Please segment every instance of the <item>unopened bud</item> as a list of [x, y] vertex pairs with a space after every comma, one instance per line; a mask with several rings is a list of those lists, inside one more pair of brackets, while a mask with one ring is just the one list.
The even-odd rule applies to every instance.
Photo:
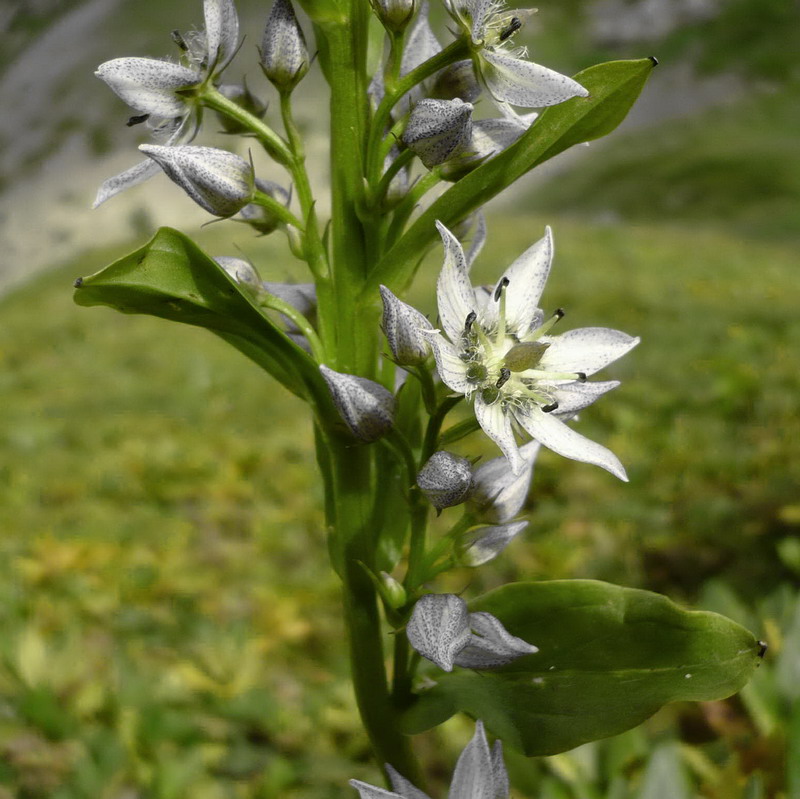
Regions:
[[476, 567], [492, 560], [504, 550], [512, 540], [528, 526], [529, 522], [524, 520], [501, 525], [485, 527], [470, 531], [466, 534], [459, 548], [459, 561], [465, 566]]
[[[273, 232], [283, 224], [273, 211], [262, 205], [255, 203], [249, 203], [241, 209], [236, 219], [249, 225], [261, 235], [267, 235]], [[257, 178], [254, 183], [256, 189], [274, 199], [286, 207], [291, 203], [291, 193], [278, 184], [271, 181], [262, 180]]]
[[437, 76], [430, 93], [431, 98], [444, 100], [459, 99], [465, 102], [473, 103], [480, 96], [482, 89], [476, 77], [472, 60], [468, 59], [454, 63], [442, 70]]
[[334, 403], [342, 418], [355, 437], [366, 443], [376, 441], [388, 432], [393, 427], [396, 408], [396, 400], [393, 394], [379, 384], [368, 379], [337, 372], [321, 364], [320, 370], [329, 387]]
[[182, 188], [193, 200], [210, 213], [222, 217], [229, 217], [238, 211], [252, 199], [254, 191], [254, 178], [252, 165], [239, 156], [217, 148], [184, 145], [177, 146], [142, 145], [139, 149], [159, 164], [170, 179]]
[[260, 52], [262, 70], [270, 82], [281, 92], [291, 92], [305, 75], [309, 68], [309, 58], [304, 35], [298, 22], [290, 0], [275, 0], [266, 24]]
[[432, 326], [426, 317], [414, 308], [399, 300], [387, 287], [380, 285], [380, 291], [383, 303], [383, 312], [382, 327], [396, 363], [402, 366], [422, 364], [430, 354], [430, 345], [421, 333], [421, 330], [431, 330]]
[[414, 106], [402, 137], [402, 142], [419, 157], [424, 166], [430, 169], [443, 163], [462, 152], [471, 139], [473, 106], [460, 100], [438, 100], [422, 99]]
[[225, 271], [235, 281], [255, 294], [259, 293], [262, 289], [261, 280], [254, 266], [249, 262], [241, 258], [229, 256], [221, 256], [213, 258]]
[[388, 606], [396, 610], [404, 606], [407, 601], [407, 595], [403, 585], [385, 571], [381, 571], [379, 577], [379, 589], [382, 597]]
[[442, 178], [451, 181], [456, 181], [479, 166], [486, 160], [498, 154], [515, 142], [526, 131], [526, 127], [520, 123], [518, 119], [482, 119], [473, 124], [470, 142], [442, 168]]
[[417, 484], [425, 495], [438, 511], [463, 503], [469, 496], [472, 486], [472, 471], [471, 464], [467, 459], [446, 451], [438, 451], [433, 454], [425, 464], [417, 476]]
[[372, 7], [381, 22], [386, 29], [391, 32], [398, 33], [402, 32], [413, 19], [417, 5], [416, 0], [371, 0]]
[[[225, 84], [218, 87], [220, 93], [240, 107], [259, 119], [263, 117], [266, 111], [266, 104], [256, 96], [252, 94], [246, 84]], [[251, 129], [226, 114], [217, 112], [217, 116], [225, 132], [231, 134], [252, 133]]]

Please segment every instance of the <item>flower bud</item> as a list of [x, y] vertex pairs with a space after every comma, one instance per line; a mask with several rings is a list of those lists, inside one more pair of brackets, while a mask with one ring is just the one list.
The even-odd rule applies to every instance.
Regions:
[[469, 496], [472, 486], [472, 471], [471, 464], [467, 459], [445, 451], [437, 451], [429, 458], [417, 476], [417, 484], [425, 495], [438, 511], [463, 503]]
[[354, 436], [363, 442], [368, 443], [378, 440], [393, 427], [396, 408], [396, 400], [393, 394], [379, 384], [368, 379], [337, 372], [324, 365], [320, 365], [320, 370], [329, 387], [334, 403], [342, 418]]
[[221, 256], [213, 258], [225, 271], [235, 281], [255, 294], [257, 294], [262, 290], [262, 286], [260, 278], [253, 265], [249, 262], [241, 258], [229, 256]]
[[182, 188], [193, 200], [210, 213], [222, 217], [228, 217], [237, 212], [252, 199], [254, 190], [254, 178], [252, 165], [239, 156], [216, 148], [196, 146], [176, 146], [140, 145], [139, 149], [159, 164], [170, 179]]
[[281, 92], [290, 93], [305, 75], [309, 68], [309, 58], [304, 35], [298, 22], [290, 0], [275, 0], [266, 24], [260, 52], [262, 70], [270, 82]]
[[379, 590], [382, 597], [388, 606], [396, 610], [404, 606], [407, 601], [407, 595], [404, 587], [394, 578], [385, 571], [381, 571], [379, 577]]
[[459, 548], [459, 562], [465, 566], [476, 567], [492, 560], [500, 554], [512, 540], [528, 526], [529, 522], [524, 520], [501, 525], [480, 528], [468, 532], [464, 537]]
[[439, 72], [429, 94], [433, 98], [443, 100], [460, 99], [465, 102], [473, 103], [480, 96], [482, 89], [475, 75], [474, 67], [471, 59], [467, 59], [452, 64]]
[[473, 106], [460, 100], [438, 100], [422, 99], [414, 106], [402, 137], [402, 142], [419, 157], [424, 166], [430, 169], [461, 153], [470, 141], [472, 129], [472, 116]]
[[520, 454], [524, 462], [522, 470], [515, 475], [506, 457], [499, 457], [482, 464], [475, 469], [473, 476], [473, 490], [470, 500], [470, 508], [488, 522], [503, 523], [516, 516], [522, 509], [527, 498], [533, 474], [535, 460], [541, 446], [538, 441], [532, 441], [520, 448]]
[[386, 29], [391, 32], [398, 33], [402, 32], [413, 19], [417, 5], [416, 0], [371, 0], [372, 7], [381, 22]]
[[[256, 203], [249, 203], [241, 209], [235, 221], [240, 221], [249, 225], [261, 235], [267, 235], [273, 232], [283, 223], [270, 209]], [[254, 187], [259, 191], [273, 198], [286, 207], [290, 204], [292, 194], [277, 183], [256, 178]]]
[[[266, 105], [259, 98], [252, 94], [246, 84], [224, 84], [217, 87], [220, 93], [240, 107], [260, 119], [265, 115]], [[217, 117], [225, 132], [231, 134], [238, 134], [251, 133], [251, 129], [226, 114], [217, 112]]]
[[430, 352], [429, 342], [421, 335], [420, 330], [431, 330], [432, 326], [426, 317], [414, 308], [400, 300], [386, 287], [380, 285], [380, 291], [383, 303], [383, 312], [382, 327], [395, 362], [399, 365], [404, 366], [421, 364], [426, 360]]
[[470, 142], [457, 153], [457, 157], [452, 158], [442, 169], [442, 178], [451, 181], [456, 181], [473, 170], [489, 158], [498, 154], [515, 142], [527, 129], [516, 120], [495, 118], [479, 120], [473, 124]]

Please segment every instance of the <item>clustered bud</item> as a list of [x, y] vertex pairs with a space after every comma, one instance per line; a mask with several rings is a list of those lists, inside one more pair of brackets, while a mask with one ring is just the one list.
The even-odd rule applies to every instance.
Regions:
[[354, 436], [365, 443], [376, 441], [388, 432], [393, 426], [396, 410], [396, 400], [393, 394], [379, 384], [368, 379], [337, 372], [321, 364], [320, 370], [328, 385], [334, 403], [342, 418]]
[[438, 511], [461, 504], [468, 498], [472, 487], [472, 470], [471, 463], [465, 458], [446, 451], [438, 451], [431, 456], [417, 475], [417, 485]]
[[304, 34], [298, 22], [290, 0], [275, 0], [266, 24], [260, 52], [262, 70], [267, 78], [280, 92], [287, 93], [291, 92], [307, 73], [310, 63]]

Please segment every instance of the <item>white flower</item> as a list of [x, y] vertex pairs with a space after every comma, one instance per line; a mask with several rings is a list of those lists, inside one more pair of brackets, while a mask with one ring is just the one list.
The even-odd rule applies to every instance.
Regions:
[[568, 77], [526, 60], [526, 48], [515, 48], [512, 43], [513, 35], [534, 10], [506, 10], [503, 0], [445, 0], [448, 12], [467, 36], [476, 72], [495, 101], [523, 107], [543, 107], [557, 104], [574, 97], [589, 95], [580, 84]]
[[[449, 793], [449, 799], [507, 799], [509, 794], [509, 779], [504, 765], [501, 741], [497, 740], [490, 750], [482, 722], [478, 719], [474, 736], [461, 753], [452, 778]], [[390, 765], [386, 763], [386, 770], [389, 775], [394, 791], [390, 791], [367, 784], [358, 780], [351, 780], [350, 784], [359, 791], [361, 799], [430, 799], [425, 793], [415, 787]]]
[[[141, 116], [132, 118], [129, 124], [146, 121], [155, 139], [169, 146], [189, 143], [196, 134], [199, 123], [197, 102], [181, 93], [211, 81], [228, 65], [238, 47], [239, 25], [233, 0], [204, 0], [205, 31], [184, 37], [177, 35], [176, 40], [184, 51], [184, 64], [179, 64], [161, 59], [129, 57], [114, 59], [100, 65], [95, 73], [124, 101]], [[149, 159], [105, 181], [98, 191], [93, 207], [98, 206], [121, 191], [143, 182], [159, 172], [159, 166]]]
[[484, 527], [469, 531], [464, 536], [460, 544], [459, 562], [470, 567], [476, 567], [484, 564], [492, 560], [500, 554], [516, 536], [526, 529], [529, 523], [526, 519], [514, 522], [493, 526]]
[[549, 227], [544, 237], [519, 257], [500, 278], [493, 293], [471, 288], [465, 256], [459, 242], [440, 222], [436, 222], [445, 246], [445, 261], [438, 280], [437, 293], [439, 313], [445, 336], [439, 330], [425, 333], [431, 344], [441, 379], [448, 387], [473, 401], [477, 420], [486, 434], [496, 442], [509, 461], [513, 472], [518, 475], [526, 466], [514, 435], [514, 422], [542, 445], [566, 457], [600, 466], [623, 480], [628, 480], [624, 468], [613, 453], [567, 426], [565, 421], [620, 384], [616, 381], [586, 383], [585, 379], [631, 350], [640, 340], [616, 330], [601, 328], [580, 328], [554, 337], [548, 333], [564, 313], [560, 309], [546, 322], [538, 303], [551, 267], [553, 244]]
[[486, 612], [469, 613], [466, 602], [455, 594], [426, 594], [418, 600], [406, 629], [408, 641], [415, 650], [444, 670], [450, 672], [454, 666], [475, 669], [486, 669], [505, 665], [522, 656], [538, 652], [537, 647], [510, 634], [496, 617]]

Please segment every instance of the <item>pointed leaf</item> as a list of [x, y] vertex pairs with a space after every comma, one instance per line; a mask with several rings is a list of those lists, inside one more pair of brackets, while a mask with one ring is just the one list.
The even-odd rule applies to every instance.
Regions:
[[264, 368], [295, 394], [330, 405], [324, 383], [313, 361], [304, 351], [291, 342], [255, 304], [251, 298], [221, 266], [199, 249], [192, 240], [174, 229], [161, 228], [150, 242], [140, 249], [120, 259], [94, 275], [76, 281], [75, 302], [83, 306], [106, 305], [125, 313], [146, 314], [207, 328], [226, 340]]
[[567, 580], [550, 582], [509, 584], [474, 600], [469, 610], [489, 612], [498, 617], [511, 634], [536, 643], [540, 652], [520, 658], [498, 672], [478, 674], [458, 669], [451, 674], [435, 674], [437, 685], [421, 695], [404, 717], [406, 732], [416, 733], [440, 723], [459, 710], [481, 719], [495, 736], [530, 756], [554, 754], [635, 727], [667, 702], [685, 700], [702, 701], [724, 698], [742, 688], [759, 662], [759, 644], [747, 630], [718, 614], [683, 610], [663, 596], [589, 580]]

